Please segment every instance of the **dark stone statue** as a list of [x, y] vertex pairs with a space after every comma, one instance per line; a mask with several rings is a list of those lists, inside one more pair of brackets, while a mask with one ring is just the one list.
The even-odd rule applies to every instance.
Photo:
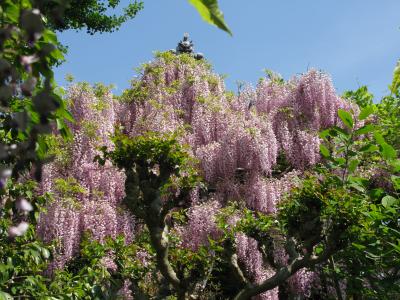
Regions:
[[189, 35], [186, 33], [185, 33], [183, 38], [178, 44], [176, 51], [177, 54], [186, 53], [193, 53], [194, 51], [193, 41], [189, 40]]
[[201, 59], [204, 57], [202, 53], [195, 53], [194, 51], [194, 47], [193, 43], [189, 38], [189, 34], [187, 33], [185, 33], [183, 39], [179, 42], [177, 48], [176, 46], [176, 50], [172, 50], [170, 51], [178, 55], [181, 54], [186, 53], [192, 56], [196, 59]]

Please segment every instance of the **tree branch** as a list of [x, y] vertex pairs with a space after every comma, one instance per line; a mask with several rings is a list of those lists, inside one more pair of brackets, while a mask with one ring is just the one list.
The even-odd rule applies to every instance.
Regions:
[[232, 253], [230, 256], [230, 260], [229, 261], [231, 268], [234, 273], [235, 276], [242, 286], [250, 286], [251, 284], [249, 280], [248, 280], [240, 267], [238, 263], [238, 258], [236, 253]]
[[308, 254], [301, 258], [299, 257], [295, 258], [288, 266], [282, 267], [271, 277], [266, 280], [262, 283], [257, 285], [248, 286], [243, 289], [235, 296], [234, 300], [246, 300], [252, 297], [272, 289], [278, 286], [287, 280], [291, 276], [301, 269], [307, 267], [311, 267], [317, 264], [326, 260], [335, 252], [335, 248], [328, 245], [322, 254], [317, 257], [312, 257]]

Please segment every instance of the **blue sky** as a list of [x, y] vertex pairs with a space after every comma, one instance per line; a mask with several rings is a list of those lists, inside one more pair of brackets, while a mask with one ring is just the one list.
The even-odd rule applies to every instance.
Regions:
[[[317, 68], [331, 74], [335, 86], [340, 93], [348, 89], [355, 89], [361, 85], [367, 85], [377, 98], [387, 93], [393, 69], [400, 56], [400, 0], [394, 0], [253, 0], [249, 1], [231, 0], [219, 0], [220, 6], [233, 33], [233, 37], [218, 29], [203, 22], [195, 10], [187, 1], [177, 0], [144, 0], [145, 7], [136, 18], [124, 24], [119, 31], [109, 34], [88, 35], [84, 32], [67, 31], [59, 34], [60, 41], [69, 46], [67, 61], [55, 71], [57, 82], [62, 85], [66, 85], [65, 74], [72, 74], [76, 81], [100, 82], [116, 85], [115, 93], [120, 94], [123, 89], [129, 87], [129, 80], [135, 75], [134, 68], [152, 59], [153, 51], [173, 49], [186, 31], [195, 43], [195, 50], [204, 53], [206, 58], [213, 64], [215, 72], [228, 75], [226, 83], [228, 89], [236, 90], [236, 81], [244, 81], [255, 84], [263, 74], [263, 69], [268, 68], [280, 73], [287, 79], [296, 74], [304, 72], [309, 68]], [[122, 0], [121, 6], [129, 2]]]

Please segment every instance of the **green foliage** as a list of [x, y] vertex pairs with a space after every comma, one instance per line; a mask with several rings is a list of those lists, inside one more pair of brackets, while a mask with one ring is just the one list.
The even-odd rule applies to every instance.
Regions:
[[226, 24], [223, 15], [218, 6], [218, 4], [217, 0], [189, 0], [189, 4], [190, 2], [196, 9], [204, 21], [216, 26], [219, 28], [232, 35], [232, 33]]
[[[285, 82], [283, 78], [280, 74], [273, 71], [269, 69], [265, 69], [263, 70], [268, 79], [272, 82], [276, 84], [281, 85], [285, 83]], [[263, 79], [264, 78], [260, 79], [263, 80]]]
[[71, 144], [66, 140], [59, 135], [47, 135], [39, 138], [38, 142], [41, 146], [39, 151], [38, 149], [38, 154], [41, 159], [46, 160], [44, 161], [54, 159], [54, 161], [62, 166], [67, 166], [71, 161]]
[[110, 93], [111, 89], [113, 89], [115, 85], [105, 85], [101, 83], [95, 83], [93, 87], [93, 91], [96, 97], [97, 101], [92, 107], [94, 110], [100, 112], [104, 110], [109, 108], [108, 105], [104, 99], [105, 96]]
[[[205, 59], [198, 60], [191, 55], [186, 53], [182, 53], [178, 55], [176, 55], [170, 51], [166, 51], [162, 52], [156, 51], [154, 55], [156, 59], [158, 59], [169, 65], [172, 64], [178, 65], [181, 64], [187, 65], [194, 68], [197, 66], [201, 66], [207, 68], [205, 69], [211, 70], [212, 68], [211, 64]], [[140, 71], [144, 71], [147, 66], [148, 68], [148, 64], [144, 64], [139, 70]]]
[[130, 169], [136, 165], [145, 166], [149, 168], [153, 168], [158, 164], [160, 175], [164, 173], [170, 173], [178, 175], [179, 171], [190, 166], [191, 161], [190, 157], [181, 145], [178, 143], [176, 135], [163, 135], [153, 132], [149, 132], [144, 135], [133, 138], [117, 133], [113, 139], [117, 149], [110, 153], [105, 152], [106, 156], [112, 159], [113, 162], [120, 168]]
[[99, 127], [99, 125], [92, 121], [87, 120], [83, 120], [80, 122], [80, 126], [81, 124], [83, 134], [93, 141], [95, 141], [99, 140], [98, 134], [97, 134]]
[[377, 106], [378, 110], [377, 113], [378, 123], [380, 126], [382, 134], [388, 142], [390, 144], [396, 149], [400, 149], [400, 135], [398, 134], [400, 131], [400, 86], [396, 92], [384, 97], [381, 102]]
[[[139, 276], [139, 271], [142, 267], [136, 257], [136, 253], [137, 247], [132, 244], [126, 244], [123, 236], [119, 236], [115, 239], [108, 238], [104, 244], [92, 240], [89, 235], [85, 235], [81, 241], [80, 252], [73, 260], [69, 262], [65, 269], [57, 272], [50, 286], [51, 289], [58, 294], [64, 294], [63, 299], [123, 299], [118, 294], [125, 280]], [[107, 259], [114, 262], [113, 265], [107, 265]]]
[[343, 97], [355, 103], [361, 108], [363, 108], [367, 106], [371, 106], [373, 104], [373, 100], [374, 96], [370, 93], [369, 92], [367, 86], [363, 86], [361, 87], [355, 91], [345, 91], [343, 95]]
[[354, 124], [353, 118], [352, 117], [350, 113], [344, 110], [340, 109], [339, 108], [338, 115], [342, 121], [344, 125], [351, 129], [353, 128]]
[[55, 191], [60, 198], [64, 200], [69, 199], [74, 199], [80, 194], [86, 194], [88, 193], [87, 189], [86, 189], [80, 185], [76, 179], [71, 177], [69, 177], [65, 179], [63, 178], [58, 178], [54, 180], [55, 190]]
[[39, 8], [47, 18], [49, 22], [48, 26], [54, 30], [61, 31], [72, 29], [76, 29], [77, 30], [85, 28], [89, 34], [108, 32], [112, 32], [119, 29], [122, 24], [136, 16], [139, 11], [143, 9], [143, 1], [134, 1], [123, 8], [123, 13], [120, 15], [110, 14], [110, 10], [116, 9], [120, 2], [120, 0], [110, 0], [106, 1], [98, 0], [68, 0], [60, 3], [56, 1], [43, 1]]
[[52, 68], [64, 61], [63, 49], [59, 44], [55, 33], [49, 30], [37, 10], [34, 9], [32, 1], [25, 0], [20, 2], [10, 1], [2, 1], [0, 8], [2, 16], [0, 24], [3, 35], [0, 45], [0, 73], [1, 107], [5, 117], [0, 120], [0, 135], [2, 139], [0, 147], [2, 151], [10, 144], [15, 144], [14, 151], [10, 151], [2, 160], [2, 164], [13, 167], [13, 176], [18, 177], [19, 173], [30, 167], [31, 163], [35, 164], [38, 170], [36, 176], [40, 179], [40, 172], [45, 144], [38, 142], [42, 136], [51, 132], [53, 123], [65, 139], [71, 136], [65, 121], [72, 119], [62, 98], [56, 93]]
[[376, 141], [379, 145], [381, 153], [383, 157], [384, 158], [388, 160], [393, 159], [395, 159], [397, 156], [396, 150], [390, 145], [386, 142], [382, 135], [378, 132], [374, 132], [374, 137]]
[[161, 134], [154, 132], [148, 132], [146, 134], [132, 138], [117, 132], [113, 140], [117, 148], [112, 152], [108, 152], [103, 147], [104, 158], [96, 157], [100, 163], [104, 163], [106, 159], [111, 159], [119, 168], [128, 170], [132, 168], [140, 168], [141, 172], [145, 172], [151, 177], [158, 177], [162, 181], [169, 180], [171, 175], [177, 176], [182, 180], [181, 183], [189, 184], [189, 186], [197, 182], [198, 178], [195, 168], [195, 162], [186, 151], [184, 147], [179, 144], [176, 134]]
[[[20, 297], [24, 298], [28, 297], [39, 298], [47, 294], [47, 289], [46, 285], [48, 280], [40, 274], [43, 271], [50, 256], [50, 249], [37, 240], [35, 233], [34, 226], [39, 217], [39, 213], [43, 206], [48, 200], [47, 196], [36, 197], [35, 192], [36, 185], [32, 180], [23, 184], [9, 181], [7, 190], [3, 192], [2, 199], [8, 199], [0, 205], [0, 291], [2, 291], [4, 297]], [[12, 220], [17, 214], [17, 210], [14, 206], [14, 202], [22, 198], [26, 199], [33, 205], [33, 210], [25, 214], [23, 218], [31, 224], [25, 234], [21, 236], [12, 238], [8, 233], [10, 228], [16, 220]]]
[[396, 66], [394, 70], [393, 76], [393, 80], [391, 85], [390, 88], [392, 93], [394, 94], [398, 93], [398, 92], [400, 88], [400, 61], [399, 61]]
[[336, 238], [335, 245], [339, 249], [348, 242], [351, 236], [351, 228], [357, 224], [363, 216], [360, 213], [360, 209], [365, 203], [357, 193], [351, 193], [338, 183], [337, 178], [327, 173], [320, 179], [316, 178], [312, 176], [305, 179], [300, 186], [292, 190], [288, 199], [283, 202], [279, 213], [281, 222], [287, 234], [302, 242], [306, 249], [311, 245], [322, 242], [324, 238], [335, 234], [340, 235]]
[[[0, 118], [1, 158], [1, 168], [13, 168], [13, 179], [9, 180], [6, 187], [0, 186], [0, 299], [118, 299], [117, 293], [126, 279], [132, 281], [134, 290], [136, 281], [140, 281], [145, 273], [143, 263], [135, 257], [140, 246], [126, 244], [123, 238], [119, 237], [115, 240], [108, 239], [105, 244], [94, 242], [87, 237], [83, 239], [80, 253], [66, 268], [55, 273], [51, 279], [45, 276], [47, 265], [51, 261], [52, 245], [45, 245], [36, 237], [35, 226], [40, 214], [48, 201], [65, 201], [87, 191], [72, 178], [55, 180], [55, 199], [47, 195], [39, 196], [34, 182], [24, 182], [25, 175], [20, 181], [14, 180], [26, 170], [30, 171], [34, 163], [36, 179], [41, 180], [41, 165], [54, 157], [66, 165], [71, 150], [67, 142], [72, 137], [67, 124], [74, 121], [67, 108], [61, 89], [56, 89], [52, 68], [63, 63], [66, 50], [58, 41], [56, 35], [52, 30], [61, 30], [86, 28], [91, 35], [97, 32], [111, 32], [119, 28], [123, 22], [134, 17], [144, 4], [138, 0], [128, 4], [121, 16], [107, 15], [107, 10], [116, 8], [120, 0], [99, 1], [95, 0], [35, 1], [26, 0], [16, 1], [7, 0], [1, 2], [0, 11], [2, 17], [0, 21], [2, 36], [0, 40], [0, 103], [2, 112]], [[180, 177], [179, 186], [191, 188], [198, 179], [191, 160], [181, 146], [172, 138], [152, 139], [149, 143], [139, 139], [139, 145], [126, 143], [135, 164], [147, 164], [146, 158], [161, 162], [160, 173], [166, 172]], [[225, 25], [217, 6], [209, 3], [211, 20], [219, 26]], [[13, 226], [22, 222], [29, 225], [25, 234], [11, 235]], [[24, 211], [14, 204], [22, 198], [32, 205], [32, 211]], [[95, 85], [94, 93], [101, 100], [110, 87]], [[103, 260], [111, 255], [116, 266], [115, 270], [107, 269]], [[83, 123], [87, 135], [95, 136], [96, 125]], [[197, 253], [181, 255], [177, 251], [176, 256], [184, 262], [192, 260], [193, 255], [201, 257]], [[99, 112], [108, 108], [100, 101], [93, 108]], [[155, 76], [160, 75], [160, 69], [153, 68], [144, 70]], [[182, 54], [182, 62], [195, 63]], [[157, 174], [157, 164], [153, 163], [152, 173]], [[202, 258], [197, 260], [206, 266], [208, 261]], [[148, 155], [137, 147], [143, 147], [149, 151]], [[60, 135], [51, 135], [55, 128]], [[198, 268], [192, 266], [190, 270], [195, 273]]]
[[[398, 245], [400, 238], [400, 230], [398, 220], [399, 204], [398, 173], [398, 161], [396, 149], [386, 142], [386, 138], [391, 139], [394, 135], [390, 132], [395, 124], [382, 123], [376, 122], [375, 124], [367, 123], [358, 129], [356, 123], [369, 119], [370, 114], [376, 113], [387, 118], [394, 111], [386, 112], [385, 109], [392, 107], [384, 104], [386, 97], [378, 106], [377, 110], [373, 104], [368, 106], [364, 105], [357, 119], [347, 113], [339, 112], [339, 116], [347, 127], [346, 131], [339, 128], [328, 129], [320, 134], [326, 143], [320, 147], [321, 153], [326, 160], [325, 165], [320, 171], [332, 173], [337, 187], [344, 190], [340, 193], [344, 199], [339, 202], [348, 203], [357, 208], [355, 212], [360, 215], [358, 222], [352, 222], [350, 245], [334, 255], [336, 263], [335, 271], [328, 267], [325, 275], [332, 277], [337, 281], [343, 278], [347, 283], [347, 294], [356, 297], [362, 296], [373, 299], [389, 299], [393, 297], [398, 297], [400, 290], [398, 289], [399, 279], [395, 266], [399, 265]], [[356, 195], [361, 201], [362, 205], [355, 205], [352, 199]], [[368, 171], [379, 174], [368, 175]]]

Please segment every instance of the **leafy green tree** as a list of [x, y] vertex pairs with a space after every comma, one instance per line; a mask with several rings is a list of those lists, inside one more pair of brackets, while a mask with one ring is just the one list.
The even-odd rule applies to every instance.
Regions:
[[123, 13], [120, 15], [110, 14], [109, 11], [115, 9], [119, 4], [121, 0], [110, 0], [106, 1], [100, 0], [79, 0], [55, 1], [52, 0], [48, 1], [38, 1], [38, 6], [40, 10], [47, 18], [49, 22], [48, 27], [57, 31], [62, 31], [70, 29], [74, 29], [79, 30], [85, 28], [89, 34], [93, 34], [97, 32], [112, 32], [119, 29], [120, 26], [126, 21], [135, 17], [139, 11], [143, 9], [143, 1], [135, 1], [123, 9]]
[[[347, 128], [335, 128], [325, 131], [321, 135], [327, 144], [321, 146], [321, 152], [327, 159], [326, 167], [340, 178], [338, 185], [346, 186], [347, 194], [356, 194], [364, 200], [364, 205], [357, 208], [359, 214], [363, 215], [358, 223], [352, 228], [350, 237], [347, 241], [347, 246], [333, 256], [323, 273], [334, 282], [338, 298], [344, 298], [339, 282], [346, 282], [346, 293], [355, 299], [371, 298], [388, 299], [399, 296], [399, 271], [398, 267], [400, 255], [398, 245], [400, 238], [400, 229], [398, 219], [398, 215], [400, 207], [399, 190], [399, 180], [400, 162], [397, 156], [396, 149], [387, 143], [384, 137], [391, 139], [391, 132], [385, 123], [374, 122], [375, 116], [371, 114], [377, 110], [370, 100], [370, 106], [364, 106], [356, 119], [347, 112], [339, 110], [339, 114]], [[365, 87], [352, 94], [359, 99], [371, 99]], [[392, 112], [382, 112], [386, 109], [381, 106], [385, 99], [379, 104], [378, 117]]]

